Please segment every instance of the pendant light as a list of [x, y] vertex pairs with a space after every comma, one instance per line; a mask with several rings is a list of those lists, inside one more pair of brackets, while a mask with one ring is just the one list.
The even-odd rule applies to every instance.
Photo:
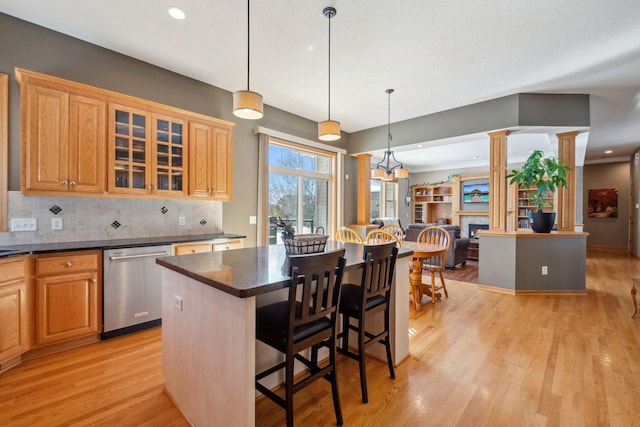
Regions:
[[[409, 171], [403, 167], [402, 163], [397, 161], [394, 154], [391, 150], [391, 143], [392, 137], [390, 129], [391, 122], [390, 117], [390, 95], [395, 91], [392, 89], [388, 89], [384, 92], [388, 94], [388, 142], [387, 150], [384, 154], [383, 159], [378, 163], [377, 163], [375, 168], [371, 170], [371, 178], [386, 181], [392, 181], [398, 178], [409, 178]], [[392, 166], [391, 160], [396, 164]]]
[[250, 64], [250, 0], [247, 0], [247, 90], [240, 90], [233, 93], [233, 114], [238, 117], [245, 119], [259, 119], [263, 117], [263, 98], [261, 94], [251, 91], [249, 86]]
[[318, 123], [318, 139], [325, 141], [334, 141], [341, 138], [340, 125], [338, 121], [331, 120], [331, 41], [331, 18], [335, 16], [337, 12], [335, 8], [331, 7], [327, 7], [323, 9], [323, 15], [328, 18], [329, 22], [328, 57], [328, 120]]

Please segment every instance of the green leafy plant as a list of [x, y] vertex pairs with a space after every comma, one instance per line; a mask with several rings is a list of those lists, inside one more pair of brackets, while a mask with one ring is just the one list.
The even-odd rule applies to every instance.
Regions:
[[553, 208], [552, 198], [548, 195], [554, 193], [558, 187], [567, 188], [567, 172], [573, 170], [554, 156], [544, 158], [544, 152], [540, 150], [534, 150], [533, 152], [525, 162], [520, 170], [521, 171], [513, 170], [506, 176], [510, 181], [510, 185], [515, 183], [521, 188], [531, 188], [535, 186], [537, 191], [529, 193], [528, 199], [533, 202], [540, 212], [545, 206], [549, 205]]

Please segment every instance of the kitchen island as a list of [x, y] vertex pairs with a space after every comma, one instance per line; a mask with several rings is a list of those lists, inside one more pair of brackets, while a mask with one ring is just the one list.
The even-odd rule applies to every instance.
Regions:
[[[156, 262], [163, 267], [163, 324], [162, 337], [163, 367], [167, 392], [188, 420], [195, 426], [255, 426], [255, 374], [279, 355], [255, 341], [255, 315], [256, 307], [281, 299], [286, 299], [286, 288], [290, 282], [284, 245], [274, 245], [218, 252], [159, 258]], [[394, 289], [391, 304], [391, 335], [393, 359], [396, 365], [409, 356], [408, 332], [409, 316], [408, 294], [410, 249], [401, 248], [397, 260]], [[328, 241], [326, 250], [345, 248], [347, 261], [344, 281], [358, 283], [362, 264], [363, 244]]]

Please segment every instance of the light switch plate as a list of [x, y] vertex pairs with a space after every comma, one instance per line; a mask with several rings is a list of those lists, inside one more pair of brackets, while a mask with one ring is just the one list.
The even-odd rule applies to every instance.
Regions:
[[178, 311], [182, 311], [183, 309], [183, 300], [180, 296], [176, 295], [174, 295], [174, 306]]

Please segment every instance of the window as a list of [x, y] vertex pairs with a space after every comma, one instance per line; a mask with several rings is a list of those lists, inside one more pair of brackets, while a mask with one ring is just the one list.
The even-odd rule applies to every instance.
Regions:
[[260, 147], [258, 213], [258, 230], [257, 243], [261, 245], [282, 243], [281, 229], [276, 226], [278, 217], [291, 221], [297, 234], [317, 233], [332, 235], [342, 219], [342, 182], [337, 179], [342, 173], [344, 150], [323, 144], [259, 127]]
[[371, 218], [390, 217], [398, 217], [397, 200], [397, 183], [371, 180], [370, 186]]

